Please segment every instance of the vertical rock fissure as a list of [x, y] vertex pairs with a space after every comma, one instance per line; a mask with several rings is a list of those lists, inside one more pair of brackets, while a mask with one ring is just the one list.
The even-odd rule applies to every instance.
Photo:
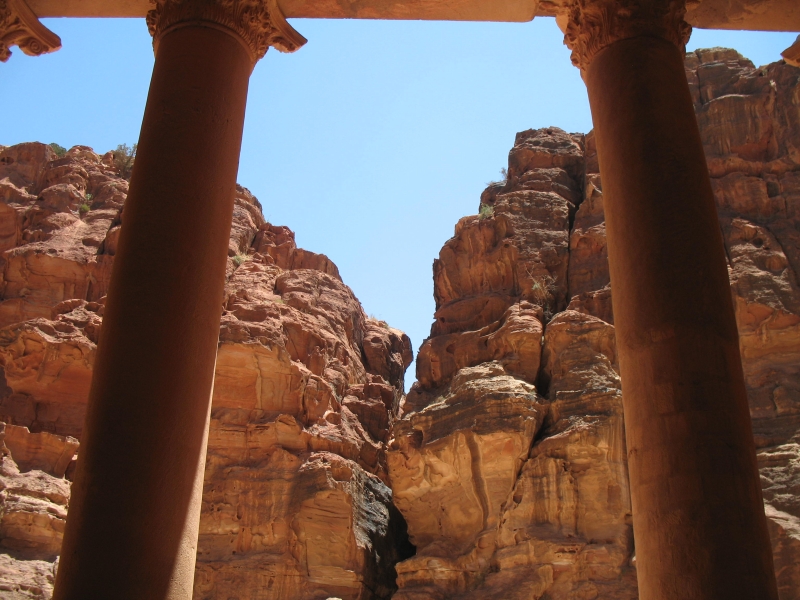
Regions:
[[482, 530], [488, 529], [489, 511], [490, 511], [486, 486], [486, 482], [482, 476], [481, 463], [481, 455], [479, 446], [475, 438], [474, 432], [466, 431], [465, 435], [471, 458], [471, 477], [474, 491], [479, 500], [482, 516]]

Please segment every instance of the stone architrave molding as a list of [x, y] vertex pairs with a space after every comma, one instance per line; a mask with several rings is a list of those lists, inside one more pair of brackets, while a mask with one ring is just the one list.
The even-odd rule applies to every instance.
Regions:
[[571, 59], [573, 64], [585, 72], [593, 59], [600, 51], [615, 42], [625, 39], [642, 36], [658, 37], [674, 43], [683, 53], [691, 33], [691, 27], [684, 19], [686, 8], [686, 0], [575, 0], [570, 5], [566, 14], [560, 15], [559, 22], [565, 34], [564, 43], [572, 50]]
[[61, 48], [61, 41], [59, 37], [40, 23], [36, 16], [24, 0], [0, 0], [0, 62], [6, 62], [11, 55], [10, 46], [17, 45], [26, 55], [35, 56], [56, 51]]
[[289, 25], [275, 0], [150, 0], [156, 7], [147, 13], [147, 24], [157, 49], [159, 38], [169, 31], [180, 27], [202, 23], [234, 33], [251, 52], [254, 64], [263, 57], [271, 45], [282, 52], [294, 52], [304, 45], [307, 40]]

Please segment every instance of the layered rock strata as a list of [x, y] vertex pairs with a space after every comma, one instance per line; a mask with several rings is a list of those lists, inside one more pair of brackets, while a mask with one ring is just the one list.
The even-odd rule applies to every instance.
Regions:
[[[416, 381], [392, 427], [388, 471], [397, 506], [404, 515], [418, 554], [398, 565], [398, 599], [637, 598], [635, 556], [627, 474], [621, 387], [617, 369], [601, 182], [593, 136], [574, 135], [553, 128], [519, 133], [509, 156], [508, 180], [490, 185], [481, 197], [480, 216], [462, 218], [434, 265], [435, 324], [419, 352]], [[727, 253], [754, 428], [781, 600], [800, 599], [800, 453], [800, 389], [797, 384], [800, 361], [800, 287], [800, 220], [800, 114], [797, 110], [800, 70], [780, 62], [758, 69], [733, 50], [711, 49], [687, 54], [686, 67], [714, 187]]]
[[[410, 341], [405, 334], [365, 315], [360, 304], [327, 257], [297, 248], [291, 230], [266, 223], [257, 200], [245, 188], [238, 188], [230, 240], [228, 272], [215, 381], [195, 583], [195, 598], [317, 598], [368, 599], [389, 598], [395, 588], [394, 564], [414, 552], [387, 483], [386, 440], [402, 398], [404, 373], [412, 359]], [[0, 359], [5, 379], [0, 401], [0, 417], [6, 424], [2, 483], [8, 491], [0, 531], [0, 588], [21, 598], [50, 598], [69, 496], [69, 480], [74, 468], [103, 315], [105, 292], [124, 215], [127, 182], [117, 175], [112, 155], [100, 157], [86, 147], [75, 147], [60, 159], [44, 144], [21, 144], [0, 151], [0, 228], [3, 247], [3, 292], [0, 310]]]

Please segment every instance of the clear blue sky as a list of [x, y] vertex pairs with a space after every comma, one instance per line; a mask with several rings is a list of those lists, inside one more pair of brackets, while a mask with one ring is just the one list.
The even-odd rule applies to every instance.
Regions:
[[[258, 197], [270, 222], [291, 226], [301, 247], [329, 255], [368, 312], [409, 333], [415, 350], [428, 334], [434, 308], [431, 264], [461, 216], [477, 213], [479, 196], [488, 181], [498, 178], [517, 131], [553, 125], [574, 132], [588, 132], [592, 127], [585, 89], [552, 18], [522, 24], [294, 20], [293, 24], [310, 42], [298, 52], [287, 56], [271, 50], [255, 69], [251, 83], [238, 181]], [[0, 144], [9, 145], [25, 141], [56, 142], [66, 147], [82, 143], [102, 152], [137, 140], [153, 61], [151, 42], [143, 20], [48, 20], [44, 23], [62, 37], [64, 49], [52, 55], [31, 59], [15, 48], [9, 63], [0, 66], [0, 94], [3, 104]], [[778, 60], [780, 52], [793, 43], [796, 34], [695, 31], [689, 47], [732, 46], [759, 65]]]

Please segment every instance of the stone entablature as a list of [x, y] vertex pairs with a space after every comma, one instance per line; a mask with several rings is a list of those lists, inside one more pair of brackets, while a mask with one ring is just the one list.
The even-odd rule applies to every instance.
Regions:
[[[271, 44], [282, 51], [294, 51], [306, 42], [287, 22], [286, 18], [438, 20], [469, 21], [519, 22], [529, 21], [536, 17], [556, 17], [563, 30], [570, 13], [576, 9], [585, 13], [588, 6], [601, 9], [595, 16], [601, 20], [611, 15], [600, 6], [621, 7], [618, 15], [606, 24], [615, 26], [621, 15], [629, 10], [629, 0], [594, 2], [590, 0], [508, 0], [489, 2], [482, 0], [451, 0], [444, 2], [425, 0], [365, 0], [357, 2], [350, 0], [205, 0], [184, 3], [179, 0], [2, 0], [0, 4], [0, 62], [5, 62], [10, 55], [9, 47], [16, 44], [26, 53], [36, 55], [56, 50], [61, 46], [58, 37], [38, 23], [37, 18], [52, 17], [147, 17], [150, 25], [153, 3], [158, 13], [167, 3], [181, 6], [183, 11], [196, 4], [201, 12], [210, 7], [216, 7], [204, 19], [238, 32], [258, 60]], [[683, 23], [677, 33], [668, 37], [680, 40], [690, 26], [712, 29], [783, 31], [800, 31], [800, 4], [795, 0], [686, 0], [677, 24]], [[244, 15], [249, 22], [236, 22], [236, 17], [219, 19], [213, 16], [218, 11]], [[251, 29], [253, 25], [262, 21], [266, 15], [268, 26]], [[592, 56], [591, 44], [584, 44], [579, 40], [576, 45], [584, 45]], [[681, 2], [667, 2], [670, 11]], [[643, 14], [640, 7], [627, 16]], [[577, 31], [578, 38], [585, 35], [586, 31]], [[655, 6], [663, 3], [655, 1], [646, 3]], [[587, 14], [583, 18], [591, 22], [592, 18]], [[154, 20], [164, 20], [158, 14]]]
[[[445, 2], [426, 0], [364, 0], [357, 2], [350, 0], [279, 0], [279, 5], [286, 18], [369, 19], [417, 19], [516, 22], [529, 21], [535, 17], [555, 17], [570, 0], [509, 0], [489, 2], [485, 0], [449, 0]], [[800, 31], [800, 3], [794, 0], [693, 0], [687, 7], [687, 21], [694, 27], [717, 29], [785, 31]], [[149, 0], [28, 0], [29, 5], [39, 17], [144, 17], [150, 7]]]

